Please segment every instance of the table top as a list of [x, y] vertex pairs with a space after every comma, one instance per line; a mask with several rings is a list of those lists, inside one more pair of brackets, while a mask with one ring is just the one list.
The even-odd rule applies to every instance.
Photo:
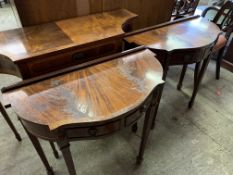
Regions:
[[126, 21], [136, 17], [136, 15], [124, 9], [118, 10], [79, 17], [68, 19], [50, 23], [29, 27], [22, 28], [0, 32], [0, 55], [4, 55], [10, 59], [14, 62], [20, 61], [41, 55], [72, 47], [75, 47], [109, 38], [123, 35], [124, 31], [122, 30], [122, 26]]
[[162, 78], [163, 69], [160, 64], [155, 58], [152, 52], [145, 49], [98, 64], [51, 78], [45, 80], [21, 87], [3, 94], [3, 99], [9, 102], [16, 113], [25, 120], [38, 124], [48, 126], [52, 130], [64, 125], [80, 123], [85, 123], [105, 121], [115, 118], [140, 106], [152, 92], [156, 86], [163, 83]]
[[221, 32], [217, 25], [201, 17], [196, 17], [198, 18], [194, 18], [187, 20], [178, 22], [178, 23], [167, 25], [166, 26], [151, 30], [134, 35], [125, 38], [126, 41], [130, 43], [134, 43], [138, 45], [145, 45], [150, 48], [155, 49], [165, 50], [170, 52], [177, 49], [181, 49], [200, 48], [208, 45], [215, 42], [219, 33]]

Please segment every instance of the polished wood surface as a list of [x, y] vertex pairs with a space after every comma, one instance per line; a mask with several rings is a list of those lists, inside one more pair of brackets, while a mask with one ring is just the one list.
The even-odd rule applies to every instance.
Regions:
[[51, 22], [63, 19], [80, 16], [103, 12], [124, 8], [129, 10], [139, 15], [139, 17], [134, 23], [134, 28], [136, 29], [146, 27], [152, 25], [158, 24], [169, 20], [171, 16], [174, 2], [174, 0], [153, 0], [155, 1], [147, 0], [93, 0], [48, 0], [14, 0], [17, 9], [23, 26], [30, 26], [47, 22]]
[[99, 14], [75, 18], [69, 19], [41, 25], [18, 29], [0, 32], [0, 52], [1, 54], [9, 57], [13, 62], [22, 61], [25, 59], [29, 59], [32, 57], [51, 52], [58, 50], [64, 49], [68, 47], [77, 46], [104, 39], [116, 36], [123, 35], [122, 25], [128, 20], [132, 18], [136, 17], [136, 15], [126, 10], [119, 10], [115, 11], [109, 12]]
[[141, 141], [137, 161], [138, 165], [142, 162], [145, 149], [151, 128], [152, 122], [156, 115], [162, 90], [162, 86], [164, 82], [162, 78], [163, 69], [159, 62], [155, 59], [155, 55], [150, 51], [143, 48], [139, 48], [122, 53], [107, 57], [95, 64], [86, 65], [87, 63], [75, 70], [71, 70], [63, 74], [58, 72], [57, 76], [48, 74], [47, 79], [39, 81], [38, 78], [27, 80], [18, 84], [14, 85], [15, 89], [9, 88], [5, 88], [3, 95], [4, 101], [8, 101], [20, 119], [28, 135], [43, 163], [47, 171], [48, 175], [53, 175], [54, 173], [37, 138], [37, 137], [57, 143], [62, 153], [70, 175], [76, 175], [75, 167], [70, 149], [70, 141], [86, 139], [97, 139], [114, 133], [124, 128], [135, 124], [141, 117], [145, 117], [144, 122]]
[[161, 83], [162, 68], [161, 67], [154, 57], [154, 54], [147, 50], [138, 53], [103, 63], [84, 69], [79, 70], [60, 76], [20, 88], [4, 95], [4, 98], [7, 98], [16, 113], [25, 120], [30, 121], [34, 123], [48, 126], [52, 130], [64, 125], [75, 123], [84, 123], [108, 120], [120, 115], [134, 108], [143, 102], [155, 87], [157, 85]]
[[1, 66], [0, 72], [11, 73], [20, 76], [24, 79], [29, 78], [46, 73], [46, 72], [56, 70], [86, 61], [87, 57], [92, 59], [116, 52], [121, 51], [121, 41], [124, 35], [123, 29], [125, 24], [136, 17], [136, 15], [126, 10], [123, 9], [119, 10], [80, 17], [44, 24], [35, 26], [0, 32], [0, 55], [4, 56], [4, 59], [0, 58]]
[[199, 48], [208, 45], [216, 40], [216, 38], [220, 32], [220, 29], [213, 23], [201, 17], [193, 19], [178, 23], [155, 29], [156, 30], [151, 30], [134, 35], [124, 38], [129, 43], [133, 43], [137, 45], [145, 45], [150, 48], [169, 51], [169, 52], [177, 49], [182, 49]]
[[[196, 63], [195, 75], [194, 82], [194, 89], [188, 106], [190, 109], [193, 105], [200, 85], [203, 78], [211, 57], [212, 50], [217, 41], [218, 37], [221, 32], [217, 25], [203, 18], [198, 16], [186, 18], [157, 26], [152, 27], [139, 31], [135, 31], [130, 34], [125, 38], [127, 47], [133, 47], [141, 45], [145, 45], [158, 55], [157, 57], [163, 66], [164, 70], [163, 79], [166, 79], [167, 73], [169, 69], [169, 66], [176, 65], [184, 65], [181, 75], [177, 88], [180, 90], [182, 86], [182, 81], [183, 81], [185, 72], [188, 64]], [[200, 64], [202, 65], [200, 68]]]

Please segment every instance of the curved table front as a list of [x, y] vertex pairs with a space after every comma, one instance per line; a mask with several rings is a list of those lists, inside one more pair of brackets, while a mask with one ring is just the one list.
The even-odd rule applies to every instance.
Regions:
[[134, 43], [137, 45], [144, 45], [151, 49], [164, 50], [170, 52], [177, 50], [186, 49], [191, 49], [204, 47], [212, 43], [214, 43], [218, 36], [221, 31], [217, 25], [211, 22], [204, 18], [197, 16], [193, 16], [195, 17], [184, 19], [179, 20], [159, 26], [154, 29], [147, 29], [137, 32], [133, 32], [124, 39], [129, 43]]
[[26, 84], [22, 83], [9, 91], [3, 93], [3, 99], [11, 104], [13, 109], [19, 117], [23, 124], [31, 140], [39, 154], [49, 174], [53, 173], [39, 144], [37, 137], [48, 140], [56, 141], [61, 149], [69, 171], [70, 175], [75, 175], [76, 173], [69, 148], [69, 142], [82, 139], [96, 139], [116, 132], [123, 128], [133, 125], [140, 117], [145, 116], [144, 126], [139, 154], [137, 158], [138, 164], [142, 161], [144, 149], [155, 114], [159, 103], [158, 98], [161, 92], [160, 88], [163, 83], [162, 76], [163, 70], [161, 65], [155, 58], [153, 53], [148, 50], [135, 50], [128, 53], [119, 54], [108, 58], [108, 60], [100, 63], [42, 80], [25, 81]]
[[[205, 72], [209, 62], [212, 49], [216, 42], [221, 32], [217, 25], [201, 17], [197, 16], [193, 16], [188, 18], [182, 19], [157, 26], [151, 27], [143, 30], [130, 33], [125, 39], [126, 42], [130, 47], [144, 45], [157, 54], [157, 57], [160, 61], [164, 68], [164, 72], [163, 79], [166, 79], [167, 72], [170, 66], [175, 65], [184, 65], [178, 87], [179, 91], [180, 90], [186, 69], [188, 64], [196, 63], [194, 82], [194, 90], [189, 105], [190, 109], [192, 107], [200, 84]], [[203, 63], [201, 67], [201, 62]]]

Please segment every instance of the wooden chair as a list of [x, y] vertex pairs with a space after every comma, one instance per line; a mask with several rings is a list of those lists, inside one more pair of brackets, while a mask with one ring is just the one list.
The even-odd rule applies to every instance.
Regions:
[[217, 13], [215, 17], [211, 21], [218, 25], [221, 30], [223, 31], [223, 35], [219, 37], [219, 40], [216, 45], [213, 51], [214, 51], [215, 54], [217, 54], [216, 68], [216, 79], [219, 79], [220, 77], [220, 70], [222, 59], [226, 50], [226, 45], [229, 38], [233, 30], [233, 1], [231, 0], [232, 1], [227, 1], [221, 8], [215, 7], [217, 6], [212, 6], [205, 9], [202, 14], [203, 17], [206, 17], [207, 13], [211, 11], [217, 11]]
[[173, 11], [172, 17], [173, 19], [177, 19], [182, 18], [189, 15], [193, 15], [198, 5], [200, 0], [176, 0], [175, 5]]

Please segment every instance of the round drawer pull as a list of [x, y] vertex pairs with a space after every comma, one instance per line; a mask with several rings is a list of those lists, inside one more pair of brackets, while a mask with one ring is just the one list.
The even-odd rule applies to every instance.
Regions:
[[97, 129], [95, 128], [90, 128], [88, 131], [89, 135], [94, 136], [98, 135], [97, 134]]

